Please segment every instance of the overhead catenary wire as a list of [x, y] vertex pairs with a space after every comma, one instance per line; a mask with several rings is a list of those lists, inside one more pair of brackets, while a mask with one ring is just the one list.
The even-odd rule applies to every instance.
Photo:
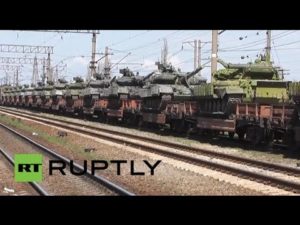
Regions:
[[[265, 38], [264, 38], [254, 41], [239, 45], [230, 46], [225, 48], [222, 49], [224, 50], [228, 50], [233, 49], [238, 50], [242, 49], [256, 46], [261, 45], [265, 43]], [[296, 31], [289, 31], [289, 33], [287, 33], [283, 32], [275, 35], [273, 35], [272, 40], [275, 40], [286, 36], [292, 34], [290, 33], [298, 32]]]

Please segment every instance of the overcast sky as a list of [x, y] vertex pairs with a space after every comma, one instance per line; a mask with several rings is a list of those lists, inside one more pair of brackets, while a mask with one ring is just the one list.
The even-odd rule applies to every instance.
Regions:
[[[188, 44], [183, 44], [183, 42], [198, 40], [202, 40], [202, 64], [208, 61], [211, 53], [211, 43], [204, 42], [211, 42], [211, 30], [119, 30], [100, 30], [100, 34], [97, 37], [97, 53], [103, 53], [106, 45], [114, 55], [109, 56], [112, 63], [116, 63], [130, 53], [122, 62], [131, 64], [120, 64], [113, 69], [113, 74], [118, 74], [119, 69], [126, 66], [142, 75], [146, 75], [156, 68], [154, 63], [161, 58], [161, 50], [164, 38], [168, 40], [169, 55], [169, 60], [175, 67], [179, 68], [183, 71], [192, 71], [194, 67], [193, 53], [193, 47]], [[67, 69], [62, 74], [70, 81], [74, 76], [79, 76], [86, 77], [88, 65], [91, 59], [91, 34], [23, 31], [2, 31], [0, 33], [0, 44], [15, 44], [53, 46], [55, 51], [52, 56], [52, 66], [62, 62], [67, 64]], [[218, 56], [225, 61], [235, 63], [245, 63], [249, 61], [254, 61], [257, 55], [263, 53], [266, 43], [266, 30], [247, 30], [241, 31], [227, 30], [219, 36], [219, 49]], [[300, 32], [291, 30], [277, 30], [272, 32], [272, 47], [271, 56], [276, 66], [280, 66], [287, 70], [285, 80], [300, 80], [298, 74], [300, 71]], [[20, 79], [22, 83], [30, 83], [33, 65], [23, 65]], [[34, 57], [34, 54], [9, 53], [0, 52], [0, 57]], [[210, 67], [207, 67], [201, 72], [204, 77], [210, 80]], [[5, 76], [5, 72], [0, 70], [0, 78]], [[42, 58], [47, 56], [38, 53], [37, 57]], [[95, 59], [99, 59], [103, 55], [97, 55]], [[217, 68], [223, 68], [219, 64]], [[42, 69], [41, 64], [38, 69]]]

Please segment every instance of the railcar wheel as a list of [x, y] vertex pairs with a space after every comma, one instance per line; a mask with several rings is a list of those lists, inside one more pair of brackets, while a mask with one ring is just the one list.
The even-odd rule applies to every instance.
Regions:
[[235, 133], [233, 132], [228, 132], [229, 138], [232, 139], [234, 138]]
[[140, 117], [138, 119], [138, 129], [141, 130], [142, 126], [143, 128], [144, 123], [143, 119], [144, 118]]
[[246, 133], [246, 140], [250, 142], [254, 147], [258, 145], [264, 138], [264, 129], [259, 127], [248, 127]]
[[239, 140], [244, 140], [245, 138], [245, 132], [244, 131], [240, 131], [238, 132], [237, 132]]

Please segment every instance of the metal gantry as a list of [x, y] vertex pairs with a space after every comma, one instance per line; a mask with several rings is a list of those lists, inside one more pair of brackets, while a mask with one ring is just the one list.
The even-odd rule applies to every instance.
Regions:
[[[6, 57], [0, 56], [0, 63], [7, 64], [34, 64], [35, 60], [35, 58], [19, 57]], [[42, 64], [44, 60], [43, 58], [36, 58], [38, 64]]]
[[[49, 59], [50, 59], [50, 54], [53, 54], [53, 46], [41, 46], [27, 45], [5, 44], [0, 44], [0, 52], [7, 53], [12, 53], [33, 54], [47, 54]], [[34, 65], [35, 61], [35, 58], [19, 57], [7, 57], [1, 56], [0, 59], [0, 70], [9, 71], [14, 71], [14, 76], [13, 80], [15, 85], [18, 85], [19, 81], [20, 69], [20, 65], [25, 64], [30, 64]], [[43, 59], [36, 59], [38, 63], [43, 63]]]
[[[0, 59], [0, 65], [3, 66], [3, 70], [7, 71], [11, 71], [13, 70], [15, 71], [14, 76], [14, 80], [16, 81], [12, 82], [17, 85], [19, 82], [19, 77], [20, 69], [21, 65], [26, 64], [32, 64], [33, 66], [32, 84], [36, 84], [36, 83], [39, 79], [37, 68], [38, 63], [41, 64], [43, 64], [45, 60], [44, 58], [40, 58], [34, 57], [35, 58], [19, 57], [5, 57], [1, 56]], [[7, 65], [2, 65], [1, 64], [5, 64]], [[51, 53], [47, 54], [50, 55], [50, 54]]]
[[7, 64], [9, 65], [2, 64], [4, 65], [0, 65], [0, 70], [6, 71], [5, 72], [5, 80], [6, 84], [10, 83], [10, 79], [8, 71], [9, 72], [13, 72], [13, 85], [18, 86], [19, 82], [19, 77], [21, 70], [21, 66], [19, 65], [11, 65]]
[[5, 44], [0, 44], [0, 52], [13, 53], [27, 53], [44, 54], [53, 54], [53, 46], [41, 46], [23, 45]]
[[0, 65], [0, 70], [9, 71], [17, 71], [15, 70], [20, 69], [21, 66], [19, 65], [9, 65], [4, 64]]
[[99, 30], [36, 30], [34, 31], [43, 32], [50, 32], [67, 33], [75, 33], [88, 34], [92, 34], [92, 52], [90, 64], [89, 69], [90, 67], [91, 74], [93, 77], [96, 72], [96, 35], [101, 33], [100, 32]]

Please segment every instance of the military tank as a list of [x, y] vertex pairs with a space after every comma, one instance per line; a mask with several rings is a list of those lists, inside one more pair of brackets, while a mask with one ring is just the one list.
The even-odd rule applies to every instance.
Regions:
[[25, 107], [31, 108], [32, 107], [33, 99], [33, 94], [35, 86], [35, 85], [28, 86], [30, 85], [24, 85], [25, 91], [24, 95], [25, 97]]
[[[189, 108], [192, 103], [192, 94], [190, 86], [190, 79], [200, 71], [203, 67], [199, 67], [190, 73], [183, 73], [177, 70], [170, 64], [166, 64], [157, 62], [158, 70], [151, 74], [151, 75], [147, 80], [146, 84], [140, 92], [140, 95], [143, 101], [141, 110], [142, 114], [140, 121], [140, 126], [142, 122], [143, 123], [150, 123], [154, 124], [163, 125], [167, 123], [171, 123], [171, 127], [175, 127], [178, 122], [182, 126], [184, 122], [184, 118], [185, 108]], [[202, 79], [198, 79], [198, 83], [207, 82]], [[190, 112], [186, 112], [189, 114]]]
[[35, 87], [33, 92], [32, 93], [32, 103], [31, 107], [37, 109], [39, 109], [40, 108], [42, 104], [42, 100], [41, 97], [44, 87], [45, 87], [43, 83], [42, 82], [38, 82], [36, 87]]
[[71, 113], [78, 114], [78, 115], [83, 113], [83, 95], [86, 84], [82, 78], [80, 77], [75, 77], [72, 79], [76, 82], [68, 85], [67, 88], [65, 96], [66, 96], [66, 111], [67, 113]]
[[28, 87], [24, 85], [20, 87], [19, 99], [19, 103], [18, 106], [20, 107], [24, 107], [25, 105], [25, 97], [26, 87]]
[[47, 81], [47, 83], [44, 87], [41, 93], [41, 108], [46, 111], [50, 110], [51, 108], [52, 103], [51, 92], [54, 88], [54, 82], [52, 81]]
[[289, 96], [292, 102], [294, 103], [297, 110], [295, 113], [296, 114], [295, 117], [298, 118], [294, 120], [293, 123], [293, 133], [292, 137], [294, 137], [294, 143], [293, 143], [296, 148], [299, 148], [300, 146], [300, 106], [300, 82], [290, 82], [289, 87]]
[[114, 77], [111, 81], [110, 87], [104, 90], [103, 97], [107, 99], [107, 106], [106, 115], [108, 119], [113, 119], [122, 120], [128, 123], [131, 123], [135, 121], [135, 116], [139, 113], [141, 105], [141, 99], [139, 95], [139, 91], [143, 86], [144, 82], [144, 78], [138, 74], [134, 74], [129, 68], [126, 68], [118, 70], [122, 76], [118, 78]]
[[8, 99], [7, 104], [8, 106], [12, 106], [13, 105], [14, 97], [14, 87], [10, 87], [7, 91], [7, 93], [6, 91]]
[[99, 73], [101, 74], [96, 73], [94, 76], [96, 80], [91, 80], [87, 83], [87, 87], [84, 90], [84, 92], [83, 113], [86, 115], [96, 115], [99, 117], [103, 117], [103, 112], [106, 108], [107, 104], [103, 99], [100, 99], [103, 95], [106, 89], [110, 86], [111, 82], [110, 75], [109, 73]]
[[23, 94], [24, 94], [22, 91], [23, 87], [20, 85], [16, 87], [15, 88], [14, 106], [17, 107], [18, 107], [22, 105], [23, 98]]
[[244, 139], [246, 133], [246, 140], [250, 141], [254, 144], [264, 141], [267, 142], [272, 139], [282, 139], [293, 116], [294, 112], [294, 107], [290, 102], [288, 91], [289, 82], [283, 79], [282, 69], [273, 66], [271, 62], [262, 55], [253, 62], [255, 63], [237, 64], [227, 63], [220, 59], [217, 60], [224, 68], [216, 71], [212, 76], [212, 82], [207, 84], [198, 85], [193, 88], [193, 94], [199, 103], [197, 123], [197, 128], [203, 131], [227, 132], [231, 138], [236, 132], [240, 139]]
[[11, 106], [17, 106], [19, 99], [18, 97], [19, 93], [19, 88], [17, 87], [12, 87], [11, 94], [12, 98], [11, 102]]
[[58, 113], [64, 111], [66, 106], [66, 100], [65, 96], [67, 85], [67, 81], [64, 79], [58, 79], [58, 82], [56, 83], [51, 91], [52, 104], [51, 105], [51, 110]]
[[7, 85], [3, 87], [2, 90], [2, 104], [6, 106], [7, 106], [11, 105], [12, 101], [12, 87], [9, 85]]
[[288, 102], [289, 100], [287, 89], [289, 82], [283, 80], [282, 72], [280, 69], [273, 67], [271, 63], [266, 61], [264, 56], [254, 62], [255, 63], [239, 64], [226, 63], [222, 60], [218, 58], [218, 62], [224, 66], [224, 69], [220, 69], [213, 75], [213, 79], [211, 83], [201, 85], [194, 87], [193, 91], [194, 95], [204, 99], [208, 99], [211, 101], [209, 102], [215, 105], [206, 104], [205, 107], [201, 108], [201, 112], [205, 112], [209, 113], [220, 112], [231, 114], [229, 103], [243, 102], [256, 103], [273, 103]]
[[5, 94], [6, 86], [5, 85], [1, 85], [0, 88], [0, 105], [4, 105], [5, 101]]

